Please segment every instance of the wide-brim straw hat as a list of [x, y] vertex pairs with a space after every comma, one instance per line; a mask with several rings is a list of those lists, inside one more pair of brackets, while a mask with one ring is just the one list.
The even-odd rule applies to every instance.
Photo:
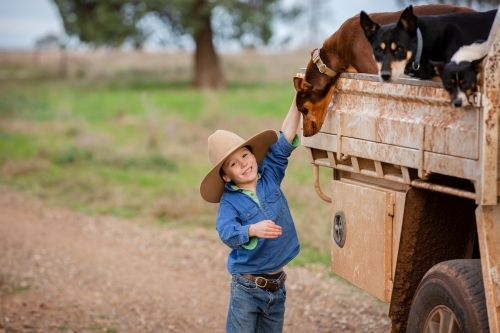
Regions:
[[219, 203], [224, 190], [225, 184], [219, 173], [222, 165], [231, 153], [242, 147], [251, 146], [254, 157], [255, 156], [257, 164], [260, 164], [269, 150], [270, 145], [277, 141], [278, 137], [274, 130], [266, 130], [258, 133], [246, 141], [237, 135], [231, 132], [222, 130], [218, 130], [208, 138], [208, 155], [210, 163], [213, 167], [209, 173], [203, 179], [200, 186], [200, 193], [204, 200], [211, 203]]

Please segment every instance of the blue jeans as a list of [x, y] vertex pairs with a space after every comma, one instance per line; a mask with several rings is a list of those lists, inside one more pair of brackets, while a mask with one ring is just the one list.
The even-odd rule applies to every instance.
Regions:
[[284, 320], [286, 293], [285, 285], [279, 282], [279, 288], [275, 291], [259, 288], [254, 282], [250, 281], [238, 274], [232, 276], [230, 300], [226, 328], [226, 333], [277, 333], [282, 332]]

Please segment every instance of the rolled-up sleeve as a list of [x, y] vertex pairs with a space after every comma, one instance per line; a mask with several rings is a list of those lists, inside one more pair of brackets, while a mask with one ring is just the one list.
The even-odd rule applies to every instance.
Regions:
[[280, 131], [280, 135], [277, 144], [281, 149], [286, 156], [290, 156], [294, 149], [296, 149], [300, 143], [300, 141], [298, 135], [296, 134], [291, 143], [285, 138], [284, 134]]
[[243, 245], [249, 243], [250, 240], [248, 235], [248, 231], [249, 225], [242, 225], [238, 218], [237, 212], [234, 208], [229, 202], [225, 201], [221, 201], [219, 207], [216, 225], [216, 229], [218, 232], [220, 239], [229, 247], [233, 249], [239, 248]]
[[288, 159], [294, 149], [296, 149], [299, 144], [299, 139], [297, 135], [296, 135], [291, 143], [287, 140], [281, 131], [277, 142], [270, 146], [270, 150], [261, 164], [261, 167], [268, 169], [273, 172], [277, 184], [280, 184], [284, 177], [286, 168], [288, 164]]

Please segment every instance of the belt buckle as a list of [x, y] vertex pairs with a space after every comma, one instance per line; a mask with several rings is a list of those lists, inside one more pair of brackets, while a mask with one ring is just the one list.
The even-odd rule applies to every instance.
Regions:
[[[266, 288], [267, 284], [268, 284], [268, 280], [266, 278], [262, 277], [256, 277], [255, 280], [256, 286], [260, 287], [261, 288]], [[259, 279], [265, 280], [263, 281], [266, 282], [262, 285], [260, 285], [258, 281], [259, 281]]]

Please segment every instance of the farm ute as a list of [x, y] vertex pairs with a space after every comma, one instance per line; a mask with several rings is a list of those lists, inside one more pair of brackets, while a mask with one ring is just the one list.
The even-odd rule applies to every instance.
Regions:
[[[449, 95], [440, 82], [404, 78], [395, 83], [380, 82], [377, 75], [344, 73], [337, 80], [324, 123], [318, 133], [312, 136], [302, 135], [302, 145], [306, 147], [313, 167], [314, 185], [319, 196], [332, 205], [331, 271], [390, 305], [391, 332], [487, 332], [500, 333], [500, 262], [499, 143], [498, 122], [500, 102], [500, 20], [497, 15], [490, 34], [488, 54], [484, 62], [483, 83], [473, 105], [461, 108], [451, 107]], [[319, 167], [332, 169], [331, 189], [324, 191], [319, 183]]]

